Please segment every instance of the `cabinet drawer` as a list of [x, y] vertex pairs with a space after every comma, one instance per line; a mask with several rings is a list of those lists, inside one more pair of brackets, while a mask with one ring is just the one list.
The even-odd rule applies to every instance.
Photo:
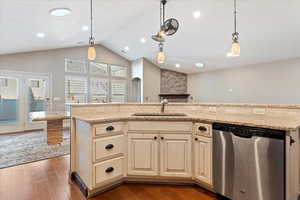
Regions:
[[119, 135], [117, 136], [108, 137], [96, 139], [93, 142], [93, 161], [96, 162], [105, 158], [108, 157], [120, 154], [124, 153], [123, 152], [124, 135]]
[[110, 181], [117, 181], [115, 180], [119, 178], [121, 179], [123, 175], [123, 157], [119, 157], [121, 158], [118, 158], [102, 162], [94, 165], [94, 186], [105, 184]]
[[123, 131], [124, 123], [125, 122], [119, 122], [117, 123], [108, 123], [104, 124], [94, 125], [93, 132], [94, 130], [94, 136], [99, 136], [104, 135], [113, 134]]
[[192, 130], [192, 122], [169, 122], [149, 121], [134, 121], [132, 122], [128, 122], [128, 129], [131, 131], [150, 131], [155, 132], [153, 131], [170, 132], [191, 132]]
[[197, 135], [205, 136], [207, 137], [211, 137], [212, 127], [210, 124], [196, 123], [195, 122], [194, 129], [194, 133]]

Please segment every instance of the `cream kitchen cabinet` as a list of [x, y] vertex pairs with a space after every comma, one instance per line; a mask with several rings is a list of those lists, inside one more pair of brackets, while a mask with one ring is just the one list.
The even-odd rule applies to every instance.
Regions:
[[[128, 175], [149, 176], [177, 177], [191, 177], [191, 135], [167, 134], [146, 134], [138, 133], [136, 134], [128, 134]], [[158, 163], [160, 163], [160, 169], [159, 171]]]
[[156, 134], [128, 134], [128, 175], [134, 175], [153, 176], [157, 176], [158, 174], [158, 135]]
[[191, 145], [191, 135], [168, 134], [161, 134], [160, 137], [160, 174], [161, 176], [172, 177], [191, 177], [191, 152], [192, 154]]
[[193, 143], [194, 149], [194, 177], [196, 180], [211, 186], [212, 184], [212, 138], [208, 137], [200, 136], [195, 136], [194, 139]]

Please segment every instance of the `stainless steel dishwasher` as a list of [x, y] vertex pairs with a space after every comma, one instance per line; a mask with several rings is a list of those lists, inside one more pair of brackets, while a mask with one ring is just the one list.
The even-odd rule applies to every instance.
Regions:
[[224, 197], [234, 200], [285, 200], [285, 131], [234, 125], [228, 124], [215, 123], [213, 126], [213, 176], [214, 186], [217, 193]]

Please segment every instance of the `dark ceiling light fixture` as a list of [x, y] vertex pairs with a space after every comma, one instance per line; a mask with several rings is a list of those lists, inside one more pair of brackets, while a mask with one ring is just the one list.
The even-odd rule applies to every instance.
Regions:
[[163, 51], [165, 39], [165, 36], [171, 36], [175, 34], [178, 30], [179, 26], [179, 23], [177, 19], [173, 18], [171, 18], [167, 20], [165, 20], [165, 7], [167, 3], [167, 0], [161, 0], [160, 3], [160, 27], [159, 32], [155, 35], [152, 36], [152, 39], [157, 42], [159, 43], [159, 51], [157, 57], [157, 62], [161, 64], [163, 64], [165, 61], [166, 57], [164, 51]]
[[90, 33], [89, 42], [88, 55], [88, 59], [91, 60], [95, 60], [96, 58], [95, 40], [95, 39], [93, 35], [93, 0], [90, 0]]
[[237, 11], [236, 0], [234, 0], [234, 33], [232, 35], [232, 46], [230, 52], [228, 53], [227, 54], [228, 57], [235, 57], [240, 56], [240, 53], [241, 49], [240, 51], [239, 37], [239, 33], [237, 31]]

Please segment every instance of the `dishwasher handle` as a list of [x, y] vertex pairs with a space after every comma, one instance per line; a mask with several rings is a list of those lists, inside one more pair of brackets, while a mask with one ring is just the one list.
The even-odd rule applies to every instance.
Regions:
[[230, 132], [234, 135], [238, 137], [245, 138], [252, 138], [253, 134], [248, 131], [248, 130], [241, 127], [237, 127], [238, 126], [234, 127], [230, 127]]

